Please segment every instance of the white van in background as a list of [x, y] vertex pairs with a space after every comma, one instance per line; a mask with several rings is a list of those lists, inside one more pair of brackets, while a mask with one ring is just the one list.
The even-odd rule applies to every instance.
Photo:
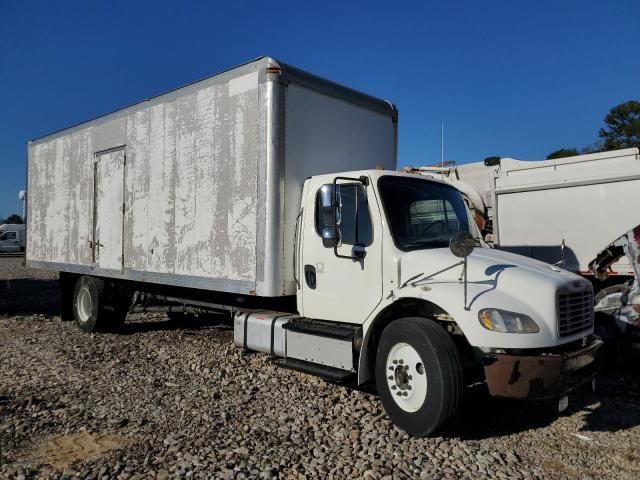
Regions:
[[25, 248], [25, 224], [4, 224], [0, 226], [0, 252], [24, 252]]

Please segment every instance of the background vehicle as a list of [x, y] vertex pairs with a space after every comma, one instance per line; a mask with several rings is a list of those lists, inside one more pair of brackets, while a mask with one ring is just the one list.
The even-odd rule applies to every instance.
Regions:
[[[564, 268], [584, 276], [593, 276], [588, 265], [597, 253], [614, 239], [636, 226], [639, 220], [628, 206], [640, 203], [640, 154], [637, 148], [626, 149], [543, 161], [524, 161], [507, 158], [491, 158], [484, 162], [476, 162], [448, 168], [428, 167], [408, 168], [408, 170], [434, 176], [459, 188], [473, 212], [482, 216], [489, 226], [486, 240], [501, 249], [521, 254], [550, 263], [563, 262]], [[609, 266], [609, 276], [632, 278], [633, 272], [625, 257]]]
[[609, 244], [599, 252], [589, 265], [590, 270], [598, 281], [606, 283], [612, 270], [611, 266], [617, 263], [625, 256], [634, 274], [632, 278], [621, 283], [620, 277], [614, 277], [614, 283], [601, 289], [595, 299], [595, 308], [598, 330], [598, 334], [609, 342], [612, 352], [617, 356], [613, 358], [617, 360], [628, 358], [630, 346], [632, 350], [640, 350], [640, 244], [640, 225], [625, 233]]
[[[434, 167], [407, 167], [407, 171], [439, 178], [459, 188], [473, 212], [486, 223], [485, 239], [499, 249], [517, 253], [561, 266], [586, 278], [593, 283], [600, 313], [613, 313], [623, 291], [630, 291], [636, 283], [636, 257], [630, 249], [634, 241], [625, 241], [623, 246], [616, 247], [614, 255], [604, 255], [613, 239], [634, 239], [633, 231], [640, 220], [631, 206], [640, 204], [640, 154], [637, 148], [626, 149], [543, 161], [524, 161], [507, 158], [490, 158], [484, 161], [445, 168]], [[617, 330], [631, 331], [628, 327], [638, 330], [633, 316], [614, 314]], [[600, 316], [607, 325], [599, 333], [609, 337], [611, 320]], [[591, 268], [596, 257], [601, 258], [596, 268]]]
[[28, 143], [28, 212], [27, 265], [61, 271], [63, 317], [73, 317], [84, 331], [109, 328], [124, 320], [128, 311], [230, 311], [234, 323], [234, 342], [242, 348], [272, 354], [277, 365], [320, 375], [333, 381], [375, 386], [392, 421], [414, 435], [426, 435], [437, 429], [457, 410], [464, 386], [485, 379], [492, 395], [522, 398], [555, 398], [595, 375], [599, 342], [593, 338], [592, 286], [581, 278], [524, 257], [485, 248], [474, 249], [473, 225], [460, 193], [447, 184], [392, 171], [396, 168], [397, 110], [392, 104], [338, 85], [265, 57], [127, 108]]
[[0, 252], [23, 252], [25, 249], [25, 225], [21, 224], [2, 224], [0, 227]]

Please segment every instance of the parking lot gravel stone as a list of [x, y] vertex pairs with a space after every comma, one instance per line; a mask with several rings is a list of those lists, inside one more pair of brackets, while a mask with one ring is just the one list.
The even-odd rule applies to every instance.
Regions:
[[584, 388], [572, 395], [568, 410], [558, 415], [547, 405], [491, 400], [480, 388], [468, 392], [461, 413], [437, 437], [413, 439], [390, 424], [375, 394], [331, 384], [320, 379], [274, 366], [266, 354], [244, 354], [232, 345], [232, 329], [224, 316], [192, 320], [182, 324], [168, 321], [163, 314], [133, 314], [118, 333], [84, 334], [72, 323], [60, 321], [56, 275], [22, 267], [20, 258], [0, 258], [0, 476], [8, 478], [72, 478], [133, 480], [183, 478], [260, 479], [358, 478], [371, 479], [459, 479], [492, 478], [525, 480], [546, 478], [615, 479], [640, 479], [640, 379], [633, 371], [602, 374], [596, 393]]

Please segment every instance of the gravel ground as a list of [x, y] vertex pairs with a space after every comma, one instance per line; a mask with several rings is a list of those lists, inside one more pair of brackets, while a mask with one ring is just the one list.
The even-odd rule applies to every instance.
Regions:
[[600, 378], [600, 394], [583, 390], [573, 395], [568, 411], [560, 417], [541, 405], [491, 400], [481, 392], [470, 392], [460, 415], [438, 438], [412, 439], [389, 423], [376, 396], [326, 383], [320, 379], [274, 367], [265, 354], [242, 355], [232, 344], [232, 332], [221, 316], [176, 328], [161, 314], [134, 315], [119, 334], [83, 335], [71, 322], [62, 322], [56, 315], [58, 300], [55, 275], [22, 268], [20, 259], [0, 257], [0, 476], [16, 478], [86, 478], [90, 479], [195, 478], [503, 478], [524, 479], [545, 478], [640, 478], [640, 379], [630, 374], [609, 374]]

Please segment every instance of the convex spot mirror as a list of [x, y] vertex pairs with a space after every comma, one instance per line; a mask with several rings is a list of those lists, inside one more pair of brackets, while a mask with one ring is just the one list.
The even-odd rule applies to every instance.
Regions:
[[475, 240], [469, 232], [465, 231], [461, 231], [456, 233], [451, 237], [449, 246], [451, 251], [456, 257], [463, 258], [467, 257], [471, 254], [475, 247]]

